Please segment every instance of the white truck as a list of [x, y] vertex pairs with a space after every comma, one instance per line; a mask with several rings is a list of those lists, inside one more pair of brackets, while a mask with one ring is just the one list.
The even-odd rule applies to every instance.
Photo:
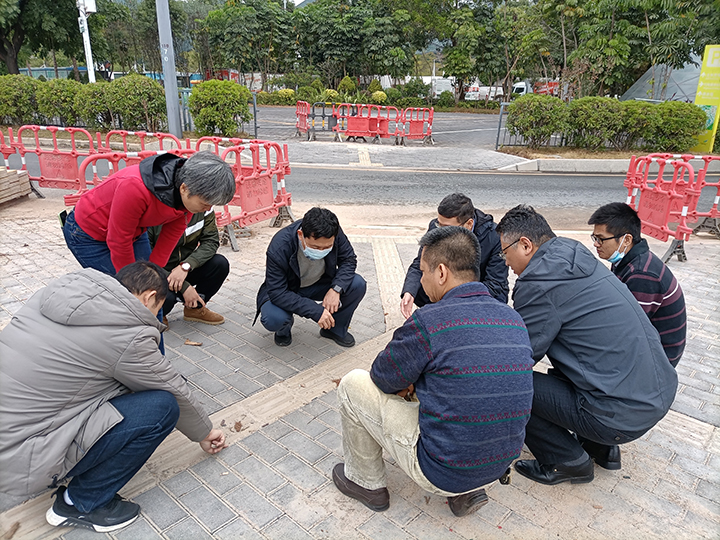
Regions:
[[465, 101], [479, 101], [488, 99], [495, 99], [503, 97], [503, 88], [500, 86], [481, 86], [477, 80], [466, 87], [465, 94]]

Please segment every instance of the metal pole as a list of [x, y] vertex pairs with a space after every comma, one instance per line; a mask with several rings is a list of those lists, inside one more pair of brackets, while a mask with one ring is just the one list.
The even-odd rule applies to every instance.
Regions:
[[179, 138], [183, 138], [179, 99], [175, 66], [175, 60], [169, 9], [168, 0], [156, 0], [156, 7], [161, 57], [162, 62], [168, 124], [168, 131], [172, 134]]
[[253, 109], [254, 131], [254, 137], [256, 141], [258, 137], [257, 109], [256, 93], [252, 92], [251, 92], [253, 105]]
[[89, 83], [96, 83], [94, 65], [92, 55], [89, 31], [87, 25], [87, 19], [85, 5], [83, 0], [78, 0], [76, 5], [79, 11], [79, 15], [78, 20], [80, 31], [82, 35]]
[[505, 108], [506, 104], [508, 103], [501, 103], [500, 106], [499, 120], [498, 124], [495, 149], [497, 151], [499, 147], [499, 142], [502, 124], [502, 120]]

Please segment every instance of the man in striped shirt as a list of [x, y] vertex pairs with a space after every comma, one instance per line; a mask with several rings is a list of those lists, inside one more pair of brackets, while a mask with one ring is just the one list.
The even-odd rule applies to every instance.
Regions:
[[356, 369], [344, 376], [338, 386], [345, 463], [338, 463], [333, 470], [333, 482], [342, 493], [358, 500], [376, 512], [386, 510], [390, 503], [383, 458], [383, 449], [415, 483], [428, 492], [447, 498], [450, 509], [455, 516], [465, 516], [489, 501], [482, 486], [501, 478], [521, 452], [533, 396], [531, 347], [527, 329], [518, 313], [492, 297], [487, 287], [479, 281], [480, 246], [475, 235], [464, 227], [449, 226], [431, 229], [421, 240], [421, 285], [432, 302], [413, 312], [374, 361], [370, 372]]
[[611, 271], [627, 286], [659, 333], [662, 345], [670, 363], [674, 368], [678, 363], [684, 350], [686, 341], [686, 313], [684, 296], [681, 287], [668, 267], [650, 251], [646, 240], [641, 238], [641, 222], [635, 210], [623, 203], [611, 203], [598, 208], [587, 222], [595, 227], [591, 236], [599, 257], [612, 263]]

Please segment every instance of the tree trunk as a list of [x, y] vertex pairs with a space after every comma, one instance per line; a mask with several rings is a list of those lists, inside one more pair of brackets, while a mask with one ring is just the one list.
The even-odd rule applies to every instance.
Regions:
[[55, 50], [53, 49], [51, 52], [52, 54], [54, 70], [56, 79], [59, 79], [59, 74]]
[[561, 24], [562, 35], [563, 47], [563, 56], [564, 54], [563, 63], [563, 69], [567, 69], [567, 42], [565, 30], [564, 20], [564, 16], [561, 16], [560, 20]]
[[80, 83], [80, 75], [76, 58], [74, 56], [70, 59], [72, 59], [73, 69], [75, 80]]
[[18, 20], [13, 27], [7, 28], [0, 28], [0, 58], [6, 65], [9, 74], [20, 74], [17, 57], [25, 37], [25, 33], [18, 17]]

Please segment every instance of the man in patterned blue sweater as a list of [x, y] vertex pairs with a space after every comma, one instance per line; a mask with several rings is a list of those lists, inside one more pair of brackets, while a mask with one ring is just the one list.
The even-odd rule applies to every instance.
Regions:
[[[488, 499], [483, 487], [501, 477], [521, 451], [532, 401], [532, 353], [528, 333], [520, 316], [511, 308], [493, 298], [484, 284], [478, 282], [480, 247], [473, 233], [461, 227], [444, 227], [431, 230], [421, 240], [422, 286], [433, 303], [415, 311], [394, 334], [386, 349], [377, 356], [370, 371], [353, 370], [343, 378], [338, 386], [345, 462], [335, 465], [332, 479], [340, 491], [376, 511], [389, 508], [389, 494], [386, 484], [383, 448], [423, 490], [448, 498], [450, 509], [457, 516], [464, 516], [486, 503]], [[415, 391], [418, 400], [408, 400]]]

